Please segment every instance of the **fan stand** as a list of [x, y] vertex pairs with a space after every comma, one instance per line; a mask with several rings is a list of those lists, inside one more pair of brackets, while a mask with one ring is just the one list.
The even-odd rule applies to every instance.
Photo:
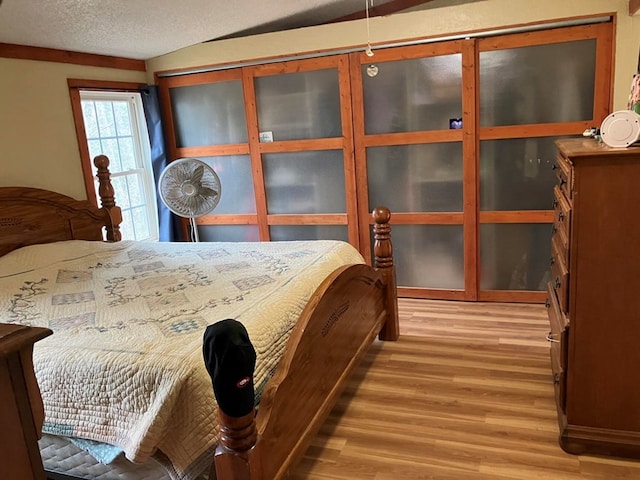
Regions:
[[189, 219], [190, 223], [191, 237], [192, 241], [198, 243], [199, 241], [199, 236], [197, 226], [195, 219], [195, 217], [190, 217]]

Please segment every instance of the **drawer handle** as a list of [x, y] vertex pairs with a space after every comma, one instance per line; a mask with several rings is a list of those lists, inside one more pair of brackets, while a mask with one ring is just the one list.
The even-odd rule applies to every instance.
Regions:
[[556, 233], [557, 232], [557, 228], [556, 225], [553, 225], [552, 228], [552, 235]]
[[556, 384], [556, 385], [560, 383], [560, 374], [558, 373], [556, 373], [554, 374], [553, 383]]
[[551, 256], [550, 259], [550, 265], [553, 266], [555, 262], [555, 257]]
[[560, 178], [560, 186], [564, 186], [567, 182], [563, 177], [561, 180]]
[[559, 278], [560, 277], [556, 277], [554, 282], [555, 286], [556, 289], [560, 288], [561, 284], [561, 282]]
[[557, 163], [554, 163], [552, 166], [552, 170], [555, 170], [559, 168]]
[[552, 208], [555, 209], [557, 207], [559, 203], [557, 199], [554, 199], [552, 204]]
[[560, 340], [554, 338], [554, 335], [556, 335], [551, 332], [549, 332], [546, 338], [547, 341], [549, 342], [556, 343], [560, 343]]
[[545, 300], [545, 308], [550, 308], [551, 304], [550, 300], [551, 299], [547, 298]]
[[564, 219], [564, 214], [563, 212], [559, 212], [558, 216], [558, 220], [561, 221]]

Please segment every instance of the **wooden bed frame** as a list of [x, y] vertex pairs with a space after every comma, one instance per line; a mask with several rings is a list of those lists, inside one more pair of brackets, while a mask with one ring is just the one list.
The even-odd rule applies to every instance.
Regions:
[[[399, 336], [396, 285], [389, 226], [390, 212], [383, 207], [374, 209], [374, 268], [363, 264], [341, 267], [332, 273], [318, 288], [311, 298], [294, 328], [276, 372], [265, 388], [257, 411], [241, 418], [230, 417], [219, 411], [221, 436], [209, 477], [221, 480], [278, 480], [284, 476], [291, 465], [301, 457], [339, 397], [349, 375], [377, 336], [382, 340], [396, 340]], [[117, 241], [121, 239], [119, 227], [122, 218], [120, 208], [116, 206], [108, 168], [109, 159], [99, 155], [94, 161], [98, 171], [101, 208], [96, 208], [90, 201], [77, 201], [67, 196], [45, 190], [22, 187], [0, 187], [0, 256], [23, 246], [72, 239]]]

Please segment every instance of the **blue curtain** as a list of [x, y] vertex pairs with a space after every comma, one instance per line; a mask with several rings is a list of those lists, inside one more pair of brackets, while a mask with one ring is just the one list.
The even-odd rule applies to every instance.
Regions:
[[159, 232], [159, 241], [179, 241], [183, 240], [179, 220], [163, 203], [158, 193], [157, 183], [163, 170], [168, 163], [165, 145], [158, 91], [157, 85], [148, 85], [140, 89], [140, 90], [148, 131], [151, 150], [151, 155], [153, 171], [156, 184], [156, 193], [158, 210]]

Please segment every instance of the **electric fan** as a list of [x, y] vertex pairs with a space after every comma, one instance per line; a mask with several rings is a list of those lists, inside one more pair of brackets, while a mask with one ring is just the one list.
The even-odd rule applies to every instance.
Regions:
[[160, 197], [169, 210], [178, 216], [189, 219], [190, 223], [193, 241], [199, 241], [195, 218], [209, 213], [216, 207], [220, 199], [221, 189], [220, 179], [213, 169], [203, 161], [193, 158], [185, 158], [170, 162], [160, 175], [158, 185]]

